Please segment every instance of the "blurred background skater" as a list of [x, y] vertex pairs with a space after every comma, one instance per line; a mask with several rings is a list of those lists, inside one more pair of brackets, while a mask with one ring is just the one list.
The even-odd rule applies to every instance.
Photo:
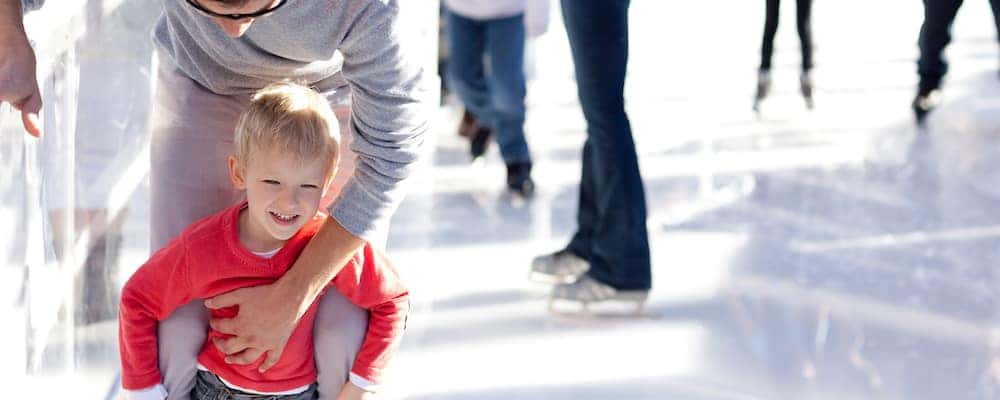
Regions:
[[459, 134], [470, 139], [470, 155], [474, 160], [484, 155], [491, 137], [495, 137], [507, 170], [506, 186], [513, 192], [526, 197], [533, 195], [535, 184], [531, 177], [532, 159], [524, 133], [526, 84], [524, 70], [525, 32], [524, 16], [526, 0], [445, 0], [448, 53], [447, 80], [467, 110], [459, 128]]
[[[54, 170], [60, 165], [71, 164], [73, 173], [66, 176], [53, 174], [45, 187], [52, 200], [48, 205], [50, 224], [57, 243], [67, 242], [72, 246], [54, 246], [58, 258], [75, 269], [74, 318], [78, 327], [116, 319], [118, 314], [118, 275], [125, 223], [129, 209], [124, 202], [141, 182], [141, 176], [127, 176], [132, 165], [139, 162], [146, 136], [152, 92], [153, 45], [147, 35], [160, 12], [158, 0], [126, 1], [111, 14], [102, 15], [110, 0], [88, 0], [85, 9], [89, 28], [76, 46], [80, 76], [74, 115], [72, 144], [66, 146], [67, 152], [49, 151], [43, 157], [49, 169]], [[63, 250], [77, 253], [62, 254]]]
[[[800, 80], [800, 89], [808, 109], [812, 109], [814, 105], [813, 98], [813, 83], [811, 72], [813, 65], [813, 46], [811, 28], [811, 8], [812, 0], [796, 0], [796, 17], [802, 60]], [[771, 64], [774, 47], [774, 40], [779, 20], [780, 0], [766, 0], [765, 24], [761, 48], [761, 62], [758, 73], [757, 89], [753, 109], [759, 111], [761, 102], [767, 97], [771, 86]]]
[[574, 64], [579, 99], [587, 124], [587, 138], [583, 148], [577, 229], [566, 249], [533, 259], [531, 277], [555, 283], [551, 300], [575, 302], [585, 305], [610, 300], [644, 303], [651, 287], [651, 270], [645, 194], [630, 124], [624, 108], [624, 88], [628, 54], [628, 0], [562, 0], [562, 10]]
[[[917, 63], [919, 79], [917, 93], [912, 103], [912, 107], [918, 124], [922, 124], [926, 116], [940, 101], [939, 91], [943, 78], [948, 71], [948, 64], [943, 55], [944, 50], [951, 40], [951, 28], [958, 11], [964, 0], [924, 0], [924, 19], [921, 26], [918, 42], [920, 53]], [[993, 12], [994, 22], [1000, 36], [1000, 0], [989, 0]]]

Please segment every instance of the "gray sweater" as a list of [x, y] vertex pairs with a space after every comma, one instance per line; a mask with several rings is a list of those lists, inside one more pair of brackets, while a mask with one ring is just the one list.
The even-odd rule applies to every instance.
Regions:
[[[181, 0], [164, 0], [164, 12], [154, 30], [154, 40], [163, 61], [213, 92], [225, 95], [250, 93], [272, 82], [288, 79], [314, 87], [336, 103], [350, 94], [352, 115], [350, 126], [354, 137], [351, 147], [358, 157], [354, 176], [328, 211], [352, 234], [368, 239], [386, 234], [390, 217], [404, 196], [403, 182], [412, 172], [427, 131], [432, 102], [430, 89], [420, 62], [424, 57], [418, 53], [421, 49], [405, 45], [399, 22], [398, 0], [292, 0], [272, 14], [258, 18], [244, 36], [233, 40], [212, 20]], [[42, 0], [22, 0], [27, 9], [37, 8]]]

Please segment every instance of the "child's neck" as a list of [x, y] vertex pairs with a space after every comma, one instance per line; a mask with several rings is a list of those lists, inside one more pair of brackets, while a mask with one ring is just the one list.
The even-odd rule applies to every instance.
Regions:
[[241, 245], [248, 250], [255, 253], [267, 253], [281, 248], [288, 241], [275, 239], [260, 228], [253, 226], [247, 207], [240, 210], [238, 221], [238, 234]]

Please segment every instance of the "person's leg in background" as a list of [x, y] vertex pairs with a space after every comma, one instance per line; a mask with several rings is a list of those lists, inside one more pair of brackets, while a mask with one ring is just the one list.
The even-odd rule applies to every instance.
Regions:
[[780, 5], [780, 0], [765, 0], [765, 21], [761, 47], [761, 60], [758, 72], [758, 79], [754, 105], [754, 110], [758, 110], [760, 102], [768, 95], [771, 84], [771, 76], [770, 72], [773, 55], [773, 50], [774, 38], [778, 28]]
[[[159, 249], [191, 223], [233, 204], [241, 199], [242, 193], [234, 189], [229, 181], [226, 160], [233, 150], [233, 134], [236, 122], [249, 100], [249, 96], [222, 96], [212, 93], [176, 71], [161, 70], [153, 118], [153, 136], [151, 146], [151, 250]], [[170, 399], [188, 399], [195, 382], [197, 356], [205, 340], [208, 327], [208, 312], [199, 299], [182, 307], [158, 325], [160, 367]], [[320, 304], [317, 320], [316, 348], [325, 350], [317, 355], [317, 365], [326, 367], [319, 374], [320, 388], [326, 387], [335, 396], [348, 377], [348, 371], [330, 366], [351, 363], [367, 328], [366, 315], [363, 310], [346, 301], [337, 301], [341, 296], [333, 291], [325, 295]]]
[[446, 10], [447, 41], [449, 54], [446, 77], [448, 84], [457, 95], [465, 107], [478, 122], [477, 127], [470, 138], [470, 156], [475, 159], [483, 155], [491, 138], [491, 130], [488, 126], [493, 114], [488, 84], [486, 80], [483, 58], [486, 50], [486, 28], [484, 23], [458, 15]]
[[813, 41], [811, 27], [811, 10], [812, 0], [797, 0], [797, 29], [800, 41], [800, 48], [802, 59], [800, 82], [800, 89], [808, 108], [813, 109], [813, 81], [811, 71], [813, 67]]
[[584, 148], [581, 182], [581, 197], [578, 221], [580, 230], [573, 238], [567, 249], [589, 261], [589, 268], [579, 280], [570, 284], [556, 285], [553, 294], [554, 298], [588, 302], [624, 297], [625, 293], [641, 295], [643, 300], [651, 286], [651, 270], [646, 219], [645, 195], [629, 121], [625, 112], [623, 95], [628, 53], [628, 0], [562, 0], [562, 9], [575, 67], [579, 98], [587, 124], [587, 141]]
[[948, 65], [943, 56], [944, 49], [951, 40], [951, 27], [958, 10], [962, 4], [962, 0], [924, 0], [924, 18], [919, 34], [918, 45], [921, 53], [917, 62], [919, 78], [917, 94], [912, 104], [913, 109], [918, 123], [922, 123], [925, 117], [936, 105], [938, 96], [936, 94], [948, 69]]
[[495, 133], [495, 137], [502, 157], [507, 167], [507, 187], [522, 196], [530, 196], [534, 190], [534, 183], [531, 178], [532, 160], [524, 132], [526, 84], [524, 70], [525, 29], [523, 15], [519, 14], [515, 16], [486, 21], [486, 50], [489, 59], [490, 71], [487, 77], [493, 119], [489, 122]]
[[996, 27], [998, 37], [997, 38], [1000, 43], [1000, 0], [990, 0], [990, 3], [994, 19], [995, 29]]

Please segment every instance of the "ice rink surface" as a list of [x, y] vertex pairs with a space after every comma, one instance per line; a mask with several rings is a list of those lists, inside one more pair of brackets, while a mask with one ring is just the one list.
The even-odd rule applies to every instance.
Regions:
[[[918, 1], [817, 1], [814, 7], [816, 110], [807, 112], [798, 91], [799, 56], [792, 1], [785, 1], [776, 43], [772, 93], [756, 116], [751, 110], [763, 23], [763, 1], [677, 2], [634, 0], [630, 10], [630, 61], [626, 98], [647, 191], [654, 282], [650, 300], [639, 316], [613, 304], [580, 316], [570, 304], [548, 311], [548, 286], [527, 281], [530, 259], [565, 245], [574, 230], [580, 155], [586, 129], [577, 101], [568, 46], [556, 6], [550, 31], [530, 45], [534, 77], [529, 86], [527, 133], [535, 161], [536, 197], [526, 202], [503, 191], [504, 168], [494, 145], [483, 162], [470, 164], [465, 142], [454, 133], [460, 111], [450, 97], [435, 118], [427, 156], [392, 224], [388, 250], [411, 288], [414, 308], [383, 399], [1000, 399], [1000, 247], [1000, 57], [988, 1], [967, 1], [956, 21], [943, 107], [932, 114], [924, 131], [916, 129], [909, 106], [916, 87], [916, 42], [923, 10]], [[103, 393], [114, 384], [116, 357], [113, 322], [77, 331], [77, 372], [53, 380], [83, 393]], [[122, 263], [135, 269], [146, 257], [148, 201], [142, 184], [128, 207]], [[50, 385], [53, 379], [40, 371], [28, 383]]]
[[654, 281], [650, 302], [639, 318], [609, 307], [585, 317], [547, 312], [548, 288], [526, 280], [531, 257], [563, 247], [575, 228], [576, 184], [585, 126], [576, 101], [566, 37], [559, 22], [532, 47], [538, 73], [529, 87], [528, 137], [536, 162], [537, 198], [523, 204], [502, 193], [503, 164], [494, 150], [483, 167], [467, 164], [465, 143], [453, 133], [458, 112], [445, 109], [428, 169], [416, 181], [394, 221], [389, 248], [410, 281], [417, 304], [390, 391], [396, 399], [1000, 399], [1000, 344], [997, 327], [999, 287], [994, 265], [1000, 254], [1000, 180], [1000, 88], [997, 43], [988, 3], [967, 1], [956, 22], [945, 105], [930, 118], [927, 131], [917, 132], [909, 106], [916, 87], [916, 38], [922, 16], [919, 2], [815, 2], [814, 11], [816, 110], [808, 113], [798, 93], [798, 39], [795, 33], [794, 2], [785, 1], [776, 44], [773, 93], [757, 117], [751, 111], [764, 2], [683, 2], [633, 1], [630, 14], [631, 54], [626, 96], [647, 189]]

